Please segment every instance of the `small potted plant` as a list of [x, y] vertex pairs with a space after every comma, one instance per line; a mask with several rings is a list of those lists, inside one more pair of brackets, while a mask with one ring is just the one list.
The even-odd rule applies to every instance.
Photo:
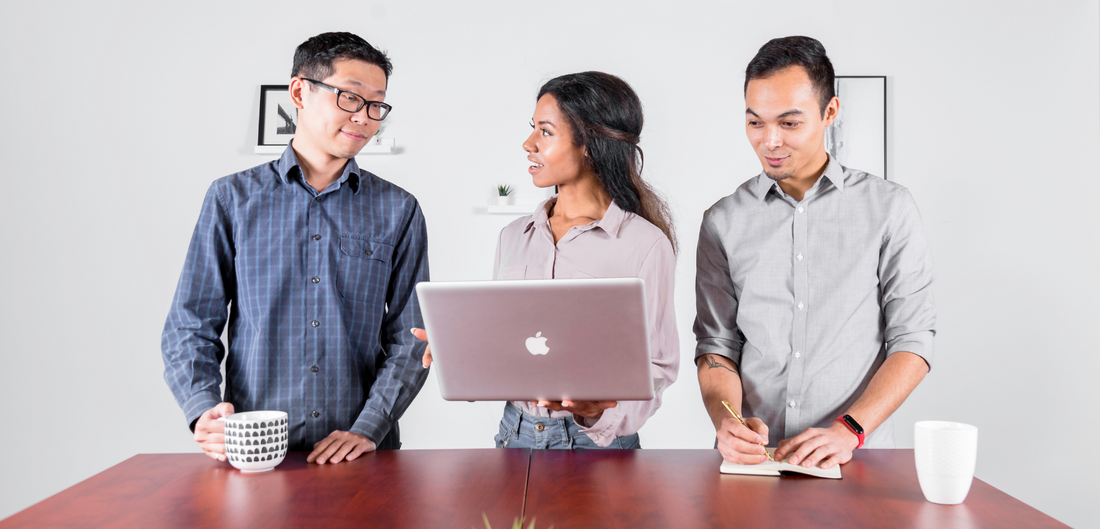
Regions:
[[497, 186], [497, 205], [506, 205], [510, 204], [511, 198], [511, 194], [513, 190], [510, 186], [501, 184]]

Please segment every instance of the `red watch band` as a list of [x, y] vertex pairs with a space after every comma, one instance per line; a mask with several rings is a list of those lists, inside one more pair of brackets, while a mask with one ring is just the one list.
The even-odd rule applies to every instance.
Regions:
[[858, 439], [858, 445], [854, 448], [858, 449], [862, 447], [864, 443], [865, 439], [865, 434], [856, 430], [846, 421], [844, 415], [834, 420], [834, 422], [839, 421], [855, 435], [856, 435]]

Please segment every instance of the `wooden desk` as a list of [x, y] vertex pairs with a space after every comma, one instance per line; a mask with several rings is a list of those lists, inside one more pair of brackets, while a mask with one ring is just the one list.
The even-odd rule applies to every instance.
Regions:
[[305, 463], [306, 452], [293, 452], [272, 472], [246, 474], [201, 454], [137, 455], [0, 522], [0, 528], [86, 527], [185, 528], [230, 527], [234, 528], [321, 527], [484, 527], [482, 511], [497, 525], [521, 514], [529, 461], [528, 450], [479, 450], [414, 450], [374, 452], [352, 462], [321, 466]]
[[526, 507], [527, 518], [536, 517], [538, 528], [552, 524], [557, 529], [577, 527], [685, 528], [732, 527], [786, 528], [805, 527], [917, 527], [935, 529], [983, 527], [1067, 527], [976, 478], [964, 504], [948, 507], [927, 502], [919, 489], [912, 450], [858, 450], [852, 461], [842, 467], [842, 481], [799, 476], [772, 477], [724, 475], [717, 472], [722, 460], [717, 450], [642, 450], [632, 451], [535, 451], [532, 455]]
[[484, 511], [496, 529], [510, 526], [511, 520], [522, 512], [537, 518], [537, 529], [583, 527], [660, 527], [664, 528], [729, 527], [922, 527], [941, 529], [981, 527], [1066, 527], [1053, 519], [977, 479], [963, 505], [943, 506], [925, 502], [917, 481], [912, 450], [861, 450], [842, 469], [844, 478], [838, 481], [804, 477], [760, 477], [719, 475], [720, 455], [714, 450], [537, 451], [489, 450], [412, 450], [377, 452], [350, 463], [319, 466], [305, 463], [306, 453], [291, 453], [273, 473], [245, 474], [200, 454], [138, 455], [0, 522], [0, 529], [23, 527], [427, 527], [483, 528], [481, 515]]

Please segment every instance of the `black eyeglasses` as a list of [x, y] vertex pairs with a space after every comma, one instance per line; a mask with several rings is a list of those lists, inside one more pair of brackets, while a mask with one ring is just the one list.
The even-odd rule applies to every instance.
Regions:
[[334, 93], [337, 95], [337, 104], [338, 108], [351, 113], [357, 113], [365, 106], [369, 107], [367, 114], [370, 119], [378, 121], [383, 121], [392, 109], [392, 106], [383, 102], [365, 100], [364, 98], [352, 92], [345, 91], [308, 78], [302, 78], [303, 80], [308, 81], [319, 87]]

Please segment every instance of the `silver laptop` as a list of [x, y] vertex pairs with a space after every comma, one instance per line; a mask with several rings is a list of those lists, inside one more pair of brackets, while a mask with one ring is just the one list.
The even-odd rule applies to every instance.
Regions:
[[644, 281], [637, 278], [452, 282], [422, 282], [416, 286], [442, 397], [447, 400], [648, 400], [654, 397], [650, 358]]

